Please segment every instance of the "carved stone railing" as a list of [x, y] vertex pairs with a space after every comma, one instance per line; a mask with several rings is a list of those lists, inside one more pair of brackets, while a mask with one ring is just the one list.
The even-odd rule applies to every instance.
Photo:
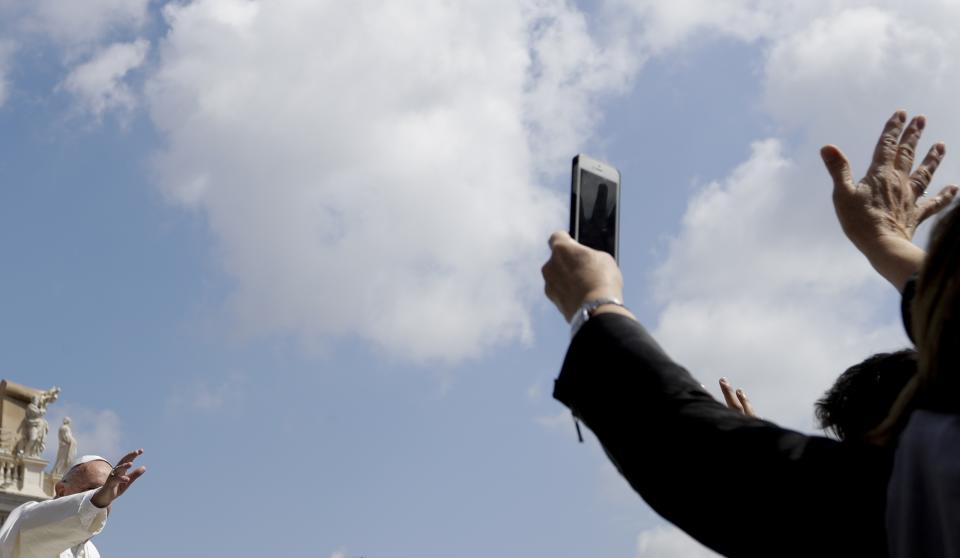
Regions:
[[[42, 452], [38, 427], [38, 421], [46, 423], [44, 416], [48, 405], [54, 402], [59, 395], [59, 389], [41, 390], [25, 386], [3, 379], [0, 383], [0, 520], [19, 505], [29, 501], [45, 500], [54, 497], [56, 478], [45, 471], [49, 463], [41, 455], [30, 455]], [[15, 455], [20, 436], [32, 436], [32, 440], [25, 440], [21, 447], [26, 450], [20, 455]]]
[[45, 499], [53, 496], [53, 480], [45, 470], [48, 464], [46, 460], [36, 457], [30, 457], [16, 458], [3, 448], [0, 452], [0, 492], [28, 497], [35, 499]]
[[0, 454], [5, 453], [11, 453], [16, 444], [16, 431], [12, 428], [0, 428]]
[[25, 466], [21, 463], [17, 463], [9, 454], [5, 455], [0, 452], [0, 486], [9, 490], [15, 487], [19, 489], [23, 487], [25, 476]]

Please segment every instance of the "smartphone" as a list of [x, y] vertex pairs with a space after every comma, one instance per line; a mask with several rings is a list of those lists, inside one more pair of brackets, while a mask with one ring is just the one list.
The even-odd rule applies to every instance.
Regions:
[[570, 224], [570, 233], [573, 238], [586, 246], [609, 253], [619, 264], [619, 239], [620, 173], [616, 168], [583, 154], [578, 154], [573, 158]]

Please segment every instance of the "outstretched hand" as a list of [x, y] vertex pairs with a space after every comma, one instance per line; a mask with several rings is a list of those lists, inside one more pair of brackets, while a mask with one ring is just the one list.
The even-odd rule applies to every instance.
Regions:
[[143, 449], [138, 449], [123, 456], [116, 467], [112, 471], [108, 477], [106, 483], [95, 492], [91, 500], [94, 505], [101, 508], [105, 508], [111, 505], [113, 501], [120, 497], [137, 479], [145, 473], [146, 468], [141, 466], [132, 471], [128, 471], [133, 465], [133, 461], [143, 453]]
[[821, 155], [834, 184], [833, 201], [838, 218], [846, 235], [884, 277], [901, 290], [908, 277], [917, 271], [924, 256], [923, 251], [911, 243], [918, 225], [948, 205], [958, 192], [957, 186], [946, 186], [934, 197], [924, 197], [931, 180], [945, 153], [945, 147], [941, 142], [933, 145], [919, 166], [913, 171], [915, 151], [926, 122], [925, 116], [915, 116], [905, 128], [907, 116], [904, 111], [897, 111], [887, 122], [875, 149], [873, 160], [864, 178], [857, 183], [853, 182], [849, 161], [838, 147], [829, 144], [821, 149]]

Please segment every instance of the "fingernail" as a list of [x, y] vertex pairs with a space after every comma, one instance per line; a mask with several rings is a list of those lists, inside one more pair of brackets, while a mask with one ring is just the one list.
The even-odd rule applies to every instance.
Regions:
[[921, 116], [917, 116], [917, 126], [919, 130], [923, 130], [925, 126], [925, 117]]
[[738, 389], [737, 388], [736, 393], [738, 396], [743, 396], [744, 393], [742, 389]]
[[943, 155], [945, 152], [945, 145], [942, 143], [938, 143], [935, 147], [935, 148], [938, 153], [938, 154]]
[[720, 382], [725, 384], [729, 382], [728, 381], [725, 377], [721, 377], [720, 380]]
[[906, 112], [904, 111], [897, 111], [896, 115], [898, 120], [902, 123], [906, 121]]

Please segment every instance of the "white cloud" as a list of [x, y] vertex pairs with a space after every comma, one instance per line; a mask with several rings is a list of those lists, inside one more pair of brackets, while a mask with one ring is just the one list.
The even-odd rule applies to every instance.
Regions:
[[828, 134], [838, 140], [862, 140], [860, 132], [880, 130], [877, 120], [901, 105], [945, 120], [945, 129], [953, 130], [960, 117], [953, 107], [958, 61], [952, 56], [960, 40], [951, 23], [960, 17], [960, 5], [950, 0], [732, 0], [720, 3], [707, 0], [677, 0], [669, 3], [656, 0], [607, 0], [606, 10], [630, 21], [638, 48], [648, 55], [672, 56], [676, 48], [707, 44], [714, 38], [724, 37], [758, 44], [764, 51], [766, 60], [759, 77], [765, 84], [765, 104], [770, 114], [783, 123], [815, 135]]
[[[842, 370], [874, 351], [906, 345], [899, 323], [876, 325], [883, 303], [893, 306], [896, 291], [881, 281], [843, 237], [833, 215], [826, 178], [819, 169], [803, 169], [783, 156], [779, 142], [770, 140], [755, 144], [752, 157], [723, 182], [709, 184], [690, 201], [679, 236], [672, 242], [667, 259], [656, 272], [658, 298], [664, 304], [655, 334], [668, 350], [706, 385], [714, 386], [721, 375], [747, 390], [761, 414], [798, 428], [812, 428], [812, 403]], [[821, 188], [808, 186], [819, 181]]]
[[112, 460], [122, 456], [124, 448], [120, 446], [123, 434], [120, 417], [113, 411], [108, 409], [93, 409], [75, 405], [67, 404], [62, 406], [58, 405], [51, 407], [47, 415], [49, 430], [44, 457], [53, 463], [58, 449], [58, 432], [64, 416], [71, 418], [71, 430], [77, 442], [78, 455], [97, 454]]
[[13, 62], [14, 50], [25, 53], [52, 52], [54, 58], [59, 59], [68, 75], [60, 85], [78, 95], [81, 104], [98, 118], [106, 110], [113, 108], [130, 109], [135, 104], [134, 95], [122, 81], [124, 74], [141, 63], [148, 43], [141, 38], [125, 44], [120, 42], [104, 49], [104, 43], [120, 40], [130, 40], [132, 35], [140, 34], [149, 18], [148, 7], [150, 0], [29, 0], [0, 0], [0, 107], [5, 100], [11, 86], [8, 71]]
[[540, 169], [548, 174], [568, 171], [569, 161], [576, 148], [584, 140], [583, 134], [592, 130], [604, 117], [598, 101], [613, 93], [625, 91], [645, 57], [632, 50], [629, 33], [596, 33], [596, 29], [606, 29], [615, 22], [608, 19], [597, 21], [593, 29], [589, 28], [585, 14], [575, 9], [569, 2], [552, 0], [536, 0], [527, 3], [526, 12], [531, 60], [528, 68], [524, 112], [530, 138], [531, 155], [538, 160]]
[[676, 0], [669, 2], [654, 0], [610, 0], [607, 4], [607, 9], [624, 17], [633, 17], [638, 30], [636, 40], [640, 46], [654, 53], [660, 53], [684, 44], [702, 33], [717, 35], [729, 35], [745, 40], [753, 40], [762, 36], [774, 26], [777, 13], [785, 9], [791, 2], [774, 3], [762, 0], [732, 0], [721, 2], [706, 0]]
[[104, 48], [87, 61], [73, 68], [63, 82], [62, 87], [73, 94], [84, 109], [99, 119], [108, 111], [117, 111], [122, 114], [131, 111], [136, 105], [136, 97], [124, 79], [130, 71], [141, 66], [145, 60], [150, 44], [145, 40], [141, 39], [128, 43], [116, 43]]
[[[960, 115], [954, 110], [954, 92], [960, 84], [960, 63], [948, 55], [960, 48], [960, 38], [949, 24], [958, 8], [950, 3], [928, 1], [922, 10], [906, 2], [846, 3], [824, 2], [805, 12], [792, 3], [765, 3], [761, 9], [772, 23], [753, 38], [741, 28], [741, 37], [765, 41], [766, 60], [762, 72], [765, 106], [775, 121], [800, 137], [788, 154], [781, 140], [771, 139], [755, 143], [752, 156], [726, 179], [706, 186], [691, 199], [682, 227], [657, 275], [658, 297], [663, 307], [656, 333], [670, 351], [711, 387], [722, 374], [747, 390], [763, 415], [809, 430], [812, 424], [811, 404], [841, 370], [875, 351], [894, 349], [907, 344], [898, 320], [880, 319], [878, 309], [896, 309], [897, 296], [849, 245], [840, 231], [830, 205], [830, 183], [816, 153], [821, 143], [837, 143], [852, 156], [856, 173], [863, 173], [884, 120], [898, 107], [928, 114], [929, 123], [922, 150], [941, 138], [949, 145], [960, 146]], [[949, 157], [938, 173], [935, 187], [958, 179], [956, 157]], [[725, 33], [730, 18], [722, 17], [695, 25]]]
[[953, 29], [942, 26], [932, 27], [898, 11], [873, 8], [844, 10], [816, 19], [772, 43], [766, 65], [766, 103], [771, 113], [786, 123], [808, 129], [815, 133], [837, 130], [861, 131], [866, 123], [878, 130], [877, 116], [867, 120], [867, 115], [881, 115], [912, 102], [915, 110], [929, 111], [942, 108], [950, 96], [945, 89], [958, 80], [950, 77], [958, 65], [949, 54], [959, 45]]
[[[732, 172], [727, 180], [708, 184], [690, 200], [682, 222], [682, 232], [671, 244], [668, 259], [657, 272], [660, 299], [664, 301], [702, 296], [765, 296], [775, 299], [785, 296], [793, 289], [793, 282], [815, 284], [825, 292], [837, 292], [853, 282], [861, 282], [873, 276], [864, 265], [850, 265], [852, 250], [838, 237], [839, 227], [835, 222], [823, 176], [817, 176], [820, 188], [805, 186], [803, 171], [783, 155], [781, 142], [771, 139], [753, 144], [751, 158]], [[709, 268], [712, 272], [705, 276], [691, 276], [685, 272], [694, 265]], [[744, 257], [750, 257], [750, 274], [747, 278], [739, 260]], [[816, 261], [799, 257], [806, 253], [816, 254]], [[754, 283], [764, 286], [758, 293]]]
[[660, 526], [641, 532], [637, 539], [637, 558], [715, 558], [720, 556], [702, 545], [685, 533], [673, 526]]
[[15, 32], [42, 35], [62, 45], [75, 46], [93, 44], [113, 33], [139, 29], [147, 20], [149, 0], [85, 0], [81, 2], [70, 0], [33, 0], [26, 2], [15, 0], [0, 0], [0, 14], [5, 25]]
[[331, 554], [330, 558], [347, 558], [346, 548], [342, 548], [335, 551]]
[[593, 41], [576, 9], [563, 0], [540, 0], [451, 3], [423, 0], [410, 4], [369, 0], [349, 4], [296, 0], [257, 3], [238, 0], [201, 0], [185, 5], [168, 5], [165, 12], [171, 30], [160, 47], [160, 66], [148, 85], [151, 115], [170, 146], [157, 160], [164, 189], [174, 202], [203, 211], [220, 242], [225, 266], [238, 282], [234, 302], [244, 324], [252, 330], [297, 332], [308, 344], [322, 343], [332, 335], [358, 335], [397, 355], [417, 360], [455, 360], [480, 354], [487, 347], [530, 337], [529, 306], [540, 294], [538, 271], [548, 231], [564, 223], [563, 199], [538, 183], [538, 177], [572, 154], [595, 125], [595, 96], [621, 88], [631, 69], [620, 55], [603, 56], [605, 47]]
[[8, 75], [9, 73], [13, 55], [16, 48], [15, 42], [8, 39], [0, 40], [0, 108], [4, 105], [9, 96], [10, 82]]

